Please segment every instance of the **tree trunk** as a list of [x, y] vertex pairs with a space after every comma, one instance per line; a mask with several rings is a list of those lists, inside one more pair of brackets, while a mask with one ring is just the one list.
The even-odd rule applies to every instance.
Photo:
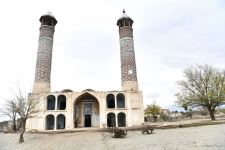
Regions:
[[211, 120], [215, 120], [215, 117], [214, 112], [216, 111], [209, 109], [208, 109], [211, 119]]
[[192, 109], [189, 109], [189, 116], [191, 120], [193, 115]]
[[16, 123], [13, 123], [13, 131], [15, 132], [17, 130]]
[[24, 142], [24, 137], [23, 136], [25, 132], [26, 126], [26, 119], [22, 119], [22, 130], [20, 134], [20, 137], [19, 142], [22, 143]]
[[192, 111], [189, 115], [190, 119], [192, 119]]
[[17, 129], [16, 122], [16, 118], [13, 118], [13, 131], [15, 132]]
[[157, 116], [153, 116], [154, 122], [157, 122]]

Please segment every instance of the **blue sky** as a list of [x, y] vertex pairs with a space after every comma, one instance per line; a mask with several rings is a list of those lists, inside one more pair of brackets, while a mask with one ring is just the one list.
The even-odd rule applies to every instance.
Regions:
[[33, 84], [40, 23], [39, 22], [39, 17], [48, 11], [52, 12], [58, 21], [56, 28], [54, 39], [51, 82], [53, 92], [68, 88], [78, 92], [88, 88], [101, 91], [112, 90], [120, 90], [120, 64], [118, 28], [116, 24], [117, 19], [122, 15], [122, 9], [125, 8], [126, 12], [134, 21], [134, 44], [136, 57], [139, 86], [144, 95], [144, 104], [148, 104], [154, 101], [163, 107], [173, 104], [176, 99], [174, 95], [178, 92], [177, 81], [183, 79], [182, 75], [182, 71], [187, 67], [194, 64], [209, 64], [219, 68], [225, 68], [225, 3], [221, 0], [115, 0], [111, 1], [97, 0], [67, 0], [63, 1], [43, 0], [36, 1], [24, 0], [17, 1], [9, 0], [0, 2], [0, 66], [1, 70], [0, 79], [0, 104], [2, 105], [5, 99], [12, 97], [12, 91], [17, 85], [17, 80], [24, 90], [28, 92], [32, 89]]

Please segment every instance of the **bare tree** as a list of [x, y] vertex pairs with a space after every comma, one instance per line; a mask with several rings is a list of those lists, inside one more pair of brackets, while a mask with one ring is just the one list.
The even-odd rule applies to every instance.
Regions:
[[38, 101], [39, 103], [37, 96], [30, 94], [26, 96], [26, 94], [23, 94], [19, 88], [18, 93], [17, 95], [16, 93], [16, 111], [19, 115], [21, 120], [22, 125], [22, 129], [20, 135], [19, 142], [24, 142], [24, 138], [23, 136], [25, 132], [26, 128], [26, 122], [28, 118], [31, 118], [35, 116], [33, 115], [39, 112], [38, 107]]
[[5, 116], [7, 116], [11, 119], [13, 123], [13, 128], [12, 126], [13, 131], [16, 131], [16, 118], [17, 114], [16, 109], [16, 103], [14, 99], [10, 100], [7, 100], [4, 105], [2, 109], [0, 111], [1, 114]]
[[195, 66], [191, 66], [185, 70], [184, 71], [184, 76], [186, 80], [179, 81], [178, 84], [181, 88], [181, 92], [177, 94], [178, 98], [178, 100], [181, 103], [186, 102], [184, 103], [190, 106], [206, 108], [210, 114], [211, 120], [215, 120], [215, 115], [214, 117], [215, 109], [215, 108], [221, 105], [225, 104], [225, 71], [223, 70], [219, 70], [208, 65], [197, 65]]

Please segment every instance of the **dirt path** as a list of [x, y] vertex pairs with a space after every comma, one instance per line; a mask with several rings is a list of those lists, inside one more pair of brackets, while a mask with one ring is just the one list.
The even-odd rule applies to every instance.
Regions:
[[135, 149], [147, 150], [151, 149], [152, 150], [225, 150], [225, 124], [221, 124], [219, 125], [214, 125], [197, 127], [173, 129], [157, 130], [151, 135], [142, 135], [140, 131], [129, 131], [127, 137], [122, 139], [118, 139], [112, 138], [110, 134], [103, 132], [81, 132], [73, 133], [51, 134], [25, 134], [25, 143], [19, 145], [17, 142], [19, 135], [17, 134], [0, 134], [0, 150], [52, 150], [127, 150], [137, 150]]

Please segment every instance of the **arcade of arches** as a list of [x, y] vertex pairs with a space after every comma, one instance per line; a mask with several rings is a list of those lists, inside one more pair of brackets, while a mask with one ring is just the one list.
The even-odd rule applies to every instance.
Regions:
[[[116, 117], [115, 113], [111, 112], [107, 114], [107, 127], [116, 127]], [[117, 119], [117, 126], [120, 127], [126, 127], [126, 117], [125, 113], [121, 112], [119, 114], [118, 112]]]
[[56, 120], [56, 127], [55, 124], [55, 119], [54, 115], [50, 114], [51, 115], [47, 115], [46, 118], [46, 130], [61, 129], [65, 129], [65, 116], [62, 114], [57, 115]]
[[[61, 129], [65, 129], [66, 118], [64, 114], [60, 114], [55, 117], [54, 115], [50, 114], [46, 116], [45, 121], [45, 129], [48, 130]], [[53, 95], [48, 95], [47, 98], [47, 105], [46, 109], [49, 110], [55, 111], [56, 110], [66, 110], [66, 96], [64, 95], [59, 95], [56, 101], [56, 97]]]
[[[100, 106], [98, 101], [96, 97], [87, 92], [75, 99], [73, 107], [73, 120], [74, 128], [79, 127], [100, 127]], [[125, 109], [125, 98], [124, 94], [120, 93], [118, 93], [115, 97], [114, 94], [110, 94], [106, 95], [106, 108], [112, 112], [107, 113], [106, 116], [106, 121], [107, 127], [126, 127], [126, 115], [124, 112], [120, 112], [117, 114], [113, 113], [116, 108], [123, 109]], [[61, 129], [65, 129], [66, 116], [63, 114], [59, 114], [56, 116], [52, 115], [54, 114], [50, 114], [46, 116], [46, 125], [45, 129], [48, 130]], [[57, 100], [54, 95], [51, 95], [47, 96], [47, 110], [53, 110], [51, 111], [60, 110], [66, 110], [66, 96], [61, 94], [62, 95], [57, 96]]]
[[[109, 94], [106, 96], [106, 100], [107, 108], [115, 108], [115, 105], [116, 107], [116, 108], [125, 108], [125, 98], [124, 94], [120, 93], [118, 95], [117, 93], [116, 100], [115, 102], [115, 96], [113, 94]], [[116, 106], [116, 103], [118, 105]]]
[[[112, 109], [112, 111], [115, 107], [116, 105], [116, 108], [123, 109], [125, 108], [125, 98], [124, 94], [120, 93], [116, 95], [116, 99], [115, 101], [115, 96], [112, 94], [108, 94], [106, 97], [106, 104], [108, 109]], [[118, 113], [117, 118], [114, 112], [111, 112], [107, 114], [107, 127], [117, 127], [115, 126], [122, 127], [126, 127], [126, 117], [125, 113], [122, 112]], [[117, 123], [116, 125], [116, 121], [117, 119]]]
[[59, 110], [65, 110], [66, 108], [66, 96], [62, 95], [59, 95], [57, 98], [57, 107], [55, 106], [56, 104], [56, 99], [54, 95], [51, 95], [47, 96], [47, 110], [55, 110], [56, 107], [58, 111]]

